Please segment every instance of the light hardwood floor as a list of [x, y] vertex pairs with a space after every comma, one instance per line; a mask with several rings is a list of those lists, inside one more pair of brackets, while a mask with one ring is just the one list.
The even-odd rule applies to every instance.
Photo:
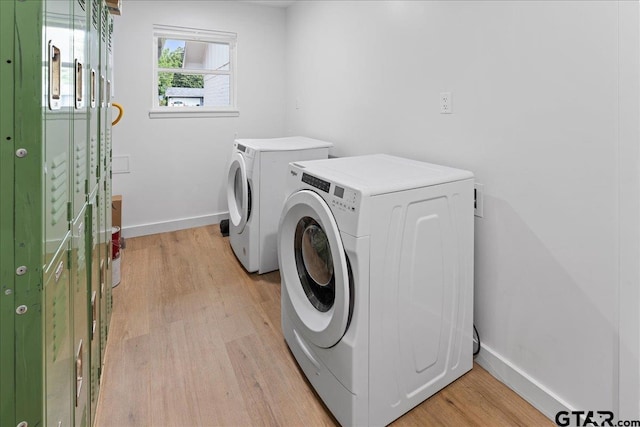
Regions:
[[[221, 237], [217, 225], [163, 234], [130, 239], [122, 253], [122, 282], [114, 291], [114, 310], [109, 334], [96, 423], [96, 427], [154, 426], [251, 426], [255, 425], [304, 426], [337, 425], [335, 420], [321, 402], [297, 366], [283, 339], [280, 328], [280, 280], [278, 272], [261, 275], [248, 275], [235, 258], [226, 238]], [[396, 421], [393, 426], [554, 426], [547, 418], [476, 364], [473, 370]]]

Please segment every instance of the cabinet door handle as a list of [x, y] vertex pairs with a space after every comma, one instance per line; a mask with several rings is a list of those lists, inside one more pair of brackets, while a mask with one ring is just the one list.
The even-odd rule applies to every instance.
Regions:
[[92, 317], [92, 321], [91, 338], [92, 342], [95, 335], [97, 323], [97, 314], [96, 295], [96, 291], [93, 291], [91, 299]]
[[83, 64], [77, 60], [76, 58], [74, 62], [75, 68], [75, 108], [80, 110], [83, 106], [83, 92], [84, 88], [83, 75]]
[[75, 405], [77, 408], [79, 401], [79, 396], [80, 398], [83, 382], [83, 340], [80, 340], [76, 356], [76, 364], [75, 362], [76, 370], [76, 390]]
[[54, 45], [52, 41], [49, 41], [49, 53], [48, 57], [49, 73], [49, 108], [52, 110], [59, 110], [61, 106], [61, 50]]
[[90, 106], [92, 109], [96, 107], [96, 71], [93, 69], [91, 69], [90, 74]]

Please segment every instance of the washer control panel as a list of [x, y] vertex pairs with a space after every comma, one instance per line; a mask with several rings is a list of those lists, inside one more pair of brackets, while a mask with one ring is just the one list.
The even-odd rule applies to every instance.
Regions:
[[253, 157], [254, 151], [253, 149], [242, 144], [235, 142], [234, 144], [236, 149], [244, 154], [245, 157]]
[[303, 182], [317, 188], [326, 193], [329, 193], [331, 185], [331, 183], [303, 172], [302, 178], [302, 182]]
[[[301, 181], [306, 184], [320, 190], [326, 194], [325, 199], [330, 204], [332, 209], [337, 209], [333, 212], [339, 211], [355, 213], [358, 209], [357, 209], [359, 197], [356, 191], [336, 184], [303, 172], [302, 174]], [[297, 175], [297, 171], [290, 171], [293, 176]]]
[[336, 208], [343, 211], [350, 212], [355, 212], [356, 210], [357, 193], [353, 190], [336, 185], [334, 185], [332, 194], [331, 203], [332, 207]]

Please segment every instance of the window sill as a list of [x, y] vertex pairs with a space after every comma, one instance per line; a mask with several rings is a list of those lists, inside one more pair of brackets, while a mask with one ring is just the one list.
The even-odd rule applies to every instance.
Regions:
[[162, 109], [153, 109], [149, 111], [149, 118], [153, 119], [164, 118], [201, 118], [224, 117], [239, 117], [239, 110], [211, 110], [189, 109], [164, 108]]

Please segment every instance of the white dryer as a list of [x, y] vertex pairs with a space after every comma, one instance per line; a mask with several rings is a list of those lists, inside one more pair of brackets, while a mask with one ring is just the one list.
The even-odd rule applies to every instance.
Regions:
[[228, 173], [227, 198], [230, 218], [229, 231], [230, 244], [236, 256], [247, 271], [264, 273], [278, 269], [276, 238], [279, 215], [286, 197], [285, 184], [288, 164], [294, 161], [320, 159], [327, 159], [329, 148], [334, 145], [328, 142], [302, 137], [288, 137], [267, 139], [239, 139], [234, 142]]
[[326, 405], [342, 425], [386, 425], [425, 400], [472, 368], [473, 268], [473, 176], [471, 172], [385, 155], [366, 156], [292, 163], [289, 167], [287, 187], [290, 194], [285, 203], [279, 223], [278, 250], [280, 259], [282, 326], [285, 339], [302, 370]]

